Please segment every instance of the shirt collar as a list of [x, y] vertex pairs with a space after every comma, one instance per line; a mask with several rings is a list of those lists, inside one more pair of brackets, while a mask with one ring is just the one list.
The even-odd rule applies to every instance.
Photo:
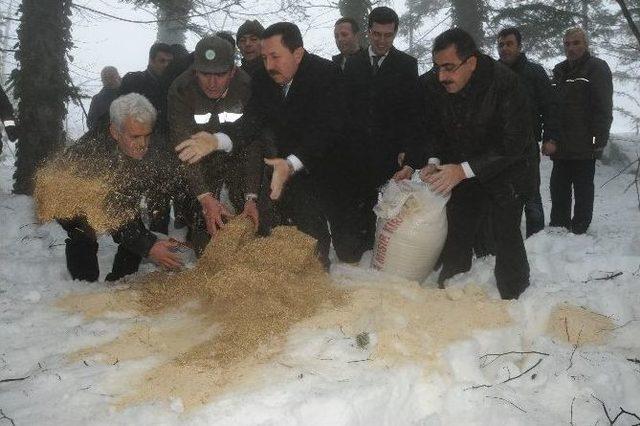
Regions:
[[391, 49], [390, 49], [383, 55], [376, 55], [373, 51], [372, 47], [370, 45], [368, 48], [368, 53], [370, 58], [372, 58], [376, 56], [379, 56], [380, 59], [383, 59], [387, 57]]

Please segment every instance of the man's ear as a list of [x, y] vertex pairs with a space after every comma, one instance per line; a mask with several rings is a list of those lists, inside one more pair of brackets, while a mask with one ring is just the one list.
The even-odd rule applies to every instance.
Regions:
[[468, 61], [472, 72], [475, 71], [475, 70], [477, 66], [477, 56], [475, 55], [470, 58], [469, 59]]
[[303, 47], [299, 47], [294, 50], [293, 55], [296, 62], [298, 65], [301, 61], [304, 53], [304, 49]]
[[119, 132], [116, 125], [112, 122], [109, 127], [109, 131], [113, 139], [118, 140]]

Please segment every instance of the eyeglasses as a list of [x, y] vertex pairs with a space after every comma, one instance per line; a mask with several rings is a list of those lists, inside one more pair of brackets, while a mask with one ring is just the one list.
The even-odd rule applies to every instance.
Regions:
[[439, 72], [444, 71], [448, 73], [453, 73], [456, 71], [466, 63], [473, 55], [471, 55], [465, 59], [459, 64], [458, 65], [450, 64], [446, 64], [442, 66], [440, 66], [434, 63], [433, 68], [434, 72], [437, 73], [441, 73]]

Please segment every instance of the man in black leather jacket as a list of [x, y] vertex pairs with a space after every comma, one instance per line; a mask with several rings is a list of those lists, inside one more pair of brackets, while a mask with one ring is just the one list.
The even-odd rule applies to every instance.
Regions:
[[531, 118], [527, 96], [517, 76], [506, 67], [478, 51], [474, 41], [468, 33], [456, 28], [444, 32], [435, 39], [433, 50], [434, 68], [421, 77], [423, 108], [423, 142], [408, 149], [404, 168], [395, 175], [396, 179], [409, 177], [415, 168], [421, 168], [421, 178], [435, 191], [451, 197], [447, 205], [448, 235], [441, 257], [443, 267], [438, 280], [441, 287], [446, 279], [470, 269], [472, 261], [472, 245], [481, 223], [482, 213], [488, 210], [495, 235], [496, 253], [495, 277], [501, 297], [505, 299], [517, 299], [529, 284], [529, 267], [520, 228], [524, 200], [533, 192], [536, 146], [532, 135]]

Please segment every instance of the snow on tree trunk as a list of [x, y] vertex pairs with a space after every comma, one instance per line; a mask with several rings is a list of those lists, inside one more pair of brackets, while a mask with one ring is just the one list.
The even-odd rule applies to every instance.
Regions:
[[338, 5], [341, 16], [345, 17], [349, 17], [355, 20], [360, 27], [360, 34], [359, 38], [360, 46], [366, 45], [366, 40], [368, 24], [368, 15], [372, 7], [371, 0], [339, 0]]
[[186, 31], [189, 19], [188, 16], [193, 5], [191, 0], [166, 0], [158, 3], [158, 8], [157, 15], [159, 20], [158, 24], [157, 41], [171, 44], [180, 44], [184, 45], [186, 36]]
[[483, 22], [486, 18], [485, 13], [485, 6], [483, 0], [451, 0], [452, 9], [452, 13], [454, 25], [470, 33], [473, 38], [479, 46], [484, 45], [485, 39], [485, 35], [483, 27]]
[[22, 15], [18, 30], [19, 47], [16, 57], [20, 64], [20, 70], [15, 74], [15, 85], [14, 94], [18, 100], [18, 120], [21, 132], [17, 145], [14, 193], [31, 194], [33, 190], [33, 178], [37, 167], [49, 155], [64, 145], [63, 121], [67, 113], [66, 102], [73, 94], [65, 55], [72, 46], [70, 30], [71, 0], [23, 0], [20, 9]]

